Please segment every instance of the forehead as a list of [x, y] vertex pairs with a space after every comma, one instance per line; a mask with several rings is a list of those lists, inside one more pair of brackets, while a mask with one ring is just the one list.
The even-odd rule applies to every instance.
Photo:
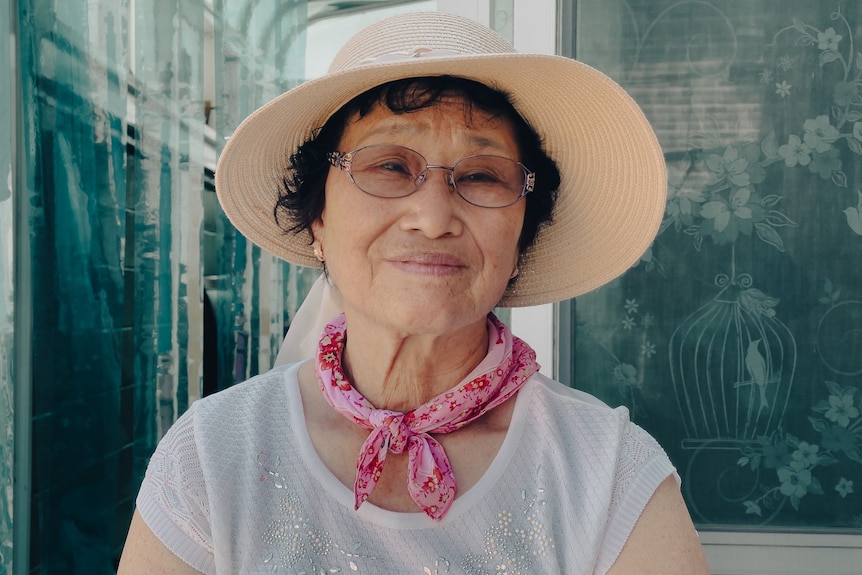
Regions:
[[461, 95], [445, 95], [427, 106], [407, 111], [393, 111], [383, 103], [376, 103], [364, 114], [356, 112], [348, 118], [341, 137], [340, 148], [377, 143], [401, 143], [428, 136], [438, 136], [466, 143], [473, 147], [494, 149], [510, 152], [517, 150], [514, 123], [506, 116], [488, 113]]

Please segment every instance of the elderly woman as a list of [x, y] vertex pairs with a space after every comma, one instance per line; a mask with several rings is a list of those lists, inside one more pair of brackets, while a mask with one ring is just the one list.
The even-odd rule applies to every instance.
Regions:
[[363, 30], [343, 48], [328, 75], [287, 92], [248, 118], [232, 137], [218, 163], [217, 188], [224, 210], [243, 234], [291, 263], [323, 267], [324, 274], [291, 327], [284, 352], [296, 360], [194, 404], [166, 435], [150, 462], [120, 567], [120, 573], [371, 573], [375, 574], [706, 573], [705, 561], [680, 494], [674, 469], [656, 442], [618, 410], [540, 375], [533, 351], [490, 313], [494, 307], [532, 305], [573, 297], [607, 282], [630, 266], [650, 244], [664, 209], [665, 185], [662, 154], [640, 110], [618, 86], [594, 70], [566, 58], [516, 54], [500, 36], [467, 20], [436, 12], [397, 16]]

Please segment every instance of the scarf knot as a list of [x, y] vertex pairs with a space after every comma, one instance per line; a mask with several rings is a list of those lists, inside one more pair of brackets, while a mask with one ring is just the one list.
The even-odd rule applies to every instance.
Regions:
[[369, 418], [369, 422], [372, 428], [372, 434], [377, 433], [382, 434], [383, 439], [389, 451], [398, 454], [402, 453], [408, 447], [408, 443], [414, 433], [405, 421], [405, 414], [394, 411], [378, 409], [372, 409]]
[[341, 361], [346, 335], [346, 319], [341, 313], [327, 325], [320, 340], [315, 360], [316, 375], [325, 399], [334, 409], [370, 432], [359, 453], [354, 490], [356, 510], [367, 500], [380, 478], [387, 453], [408, 453], [407, 489], [414, 502], [432, 519], [441, 520], [455, 499], [456, 484], [450, 463], [443, 447], [432, 435], [452, 432], [475, 420], [515, 395], [528, 378], [539, 369], [534, 352], [528, 345], [516, 337], [491, 313], [488, 317], [488, 353], [475, 369], [455, 387], [406, 413], [376, 408], [351, 385], [342, 368]]

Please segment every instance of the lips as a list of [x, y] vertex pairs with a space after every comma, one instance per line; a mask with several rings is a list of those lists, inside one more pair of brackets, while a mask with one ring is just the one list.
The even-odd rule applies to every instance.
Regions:
[[423, 252], [409, 252], [390, 258], [390, 262], [400, 269], [410, 272], [428, 275], [450, 275], [458, 273], [467, 268], [467, 263], [457, 256], [447, 253]]

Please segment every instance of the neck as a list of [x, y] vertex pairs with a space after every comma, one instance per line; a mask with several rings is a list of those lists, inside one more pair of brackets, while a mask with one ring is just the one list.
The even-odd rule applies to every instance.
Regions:
[[361, 321], [352, 321], [348, 317], [346, 342], [342, 363], [346, 374], [355, 388], [377, 408], [403, 412], [412, 410], [459, 384], [486, 356], [489, 347], [486, 319], [445, 334], [404, 335], [385, 331], [378, 328], [367, 329]]

